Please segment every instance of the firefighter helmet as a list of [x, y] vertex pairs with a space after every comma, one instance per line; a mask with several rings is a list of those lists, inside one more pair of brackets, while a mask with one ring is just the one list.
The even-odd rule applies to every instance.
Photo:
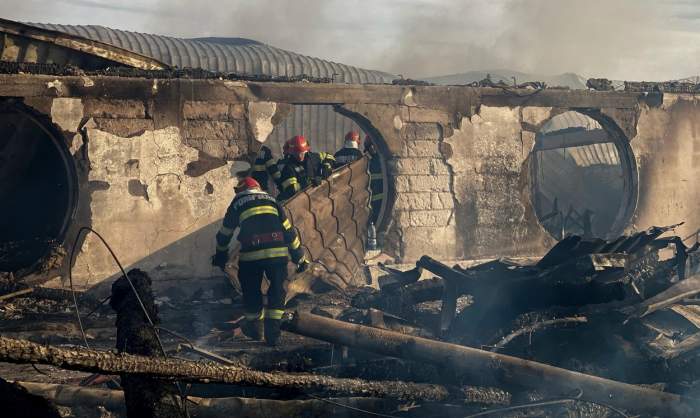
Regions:
[[300, 161], [304, 161], [304, 156], [311, 148], [308, 143], [305, 137], [300, 135], [292, 137], [289, 141], [289, 154], [293, 155]]
[[240, 180], [238, 184], [236, 185], [234, 189], [236, 193], [240, 193], [247, 190], [254, 189], [261, 189], [260, 184], [252, 177], [248, 176]]
[[284, 156], [288, 156], [290, 152], [289, 149], [289, 140], [288, 140], [284, 142], [283, 147], [283, 154]]
[[347, 142], [352, 141], [356, 143], [359, 147], [359, 145], [361, 141], [359, 132], [355, 131], [349, 131], [345, 136], [345, 141]]

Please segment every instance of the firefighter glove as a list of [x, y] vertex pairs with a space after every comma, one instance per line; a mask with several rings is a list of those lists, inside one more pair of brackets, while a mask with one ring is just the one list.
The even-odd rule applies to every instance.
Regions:
[[228, 252], [226, 251], [217, 251], [215, 255], [212, 258], [212, 265], [221, 268], [222, 270], [225, 269], [225, 266], [228, 260]]
[[303, 259], [298, 262], [296, 272], [299, 273], [305, 272], [305, 271], [309, 269], [310, 265], [309, 261], [304, 258], [301, 258]]

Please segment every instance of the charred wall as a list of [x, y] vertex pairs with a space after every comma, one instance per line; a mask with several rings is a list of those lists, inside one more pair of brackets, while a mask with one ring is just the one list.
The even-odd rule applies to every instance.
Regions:
[[[669, 96], [661, 107], [650, 107], [635, 93], [548, 90], [507, 94], [501, 89], [458, 87], [372, 86], [299, 83], [261, 83], [220, 80], [149, 79], [112, 77], [54, 77], [34, 75], [0, 75], [0, 97], [18, 97], [60, 126], [78, 166], [82, 168], [81, 206], [74, 223], [91, 225], [106, 236], [126, 265], [136, 265], [153, 273], [155, 278], [204, 278], [216, 273], [209, 265], [216, 229], [231, 198], [235, 172], [246, 169], [250, 157], [294, 104], [331, 104], [380, 141], [391, 179], [385, 250], [401, 261], [410, 261], [425, 253], [444, 259], [543, 254], [554, 242], [539, 222], [531, 203], [528, 164], [537, 131], [551, 116], [572, 109], [604, 119], [632, 143], [638, 169], [639, 203], [629, 229], [640, 229], [652, 224], [685, 220], [692, 224], [694, 186], [688, 180], [694, 172], [692, 159], [697, 111], [694, 99]], [[116, 267], [96, 241], [89, 237], [83, 244], [74, 270], [80, 283], [94, 283], [116, 273]], [[669, 176], [668, 158], [682, 159]]]
[[636, 136], [631, 143], [639, 168], [639, 203], [630, 228], [637, 230], [664, 222], [668, 224], [686, 222], [677, 232], [684, 237], [693, 234], [700, 228], [700, 215], [698, 211], [698, 203], [700, 199], [700, 187], [697, 178], [700, 168], [700, 104], [696, 96], [666, 94], [662, 105], [658, 107], [641, 106]]

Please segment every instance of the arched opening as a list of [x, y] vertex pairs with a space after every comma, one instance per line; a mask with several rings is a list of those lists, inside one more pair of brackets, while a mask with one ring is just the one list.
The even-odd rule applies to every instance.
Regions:
[[575, 111], [568, 111], [551, 118], [545, 123], [537, 134], [530, 162], [533, 204], [539, 221], [552, 236], [559, 239], [572, 234], [588, 237], [609, 238], [621, 234], [631, 218], [636, 194], [636, 169], [630, 146], [621, 133], [613, 131], [591, 117]]
[[363, 143], [368, 136], [376, 146], [376, 157], [370, 164], [373, 172], [371, 184], [372, 194], [372, 212], [369, 217], [379, 232], [383, 232], [388, 224], [386, 215], [389, 211], [390, 184], [386, 162], [386, 148], [380, 134], [366, 121], [344, 111], [339, 106], [325, 105], [293, 105], [289, 115], [276, 126], [265, 143], [272, 151], [275, 157], [282, 155], [282, 148], [285, 141], [295, 135], [304, 135], [309, 141], [314, 151], [319, 152], [334, 153], [343, 147], [344, 137], [347, 132], [352, 130], [360, 132]]
[[50, 123], [37, 116], [26, 106], [8, 101], [0, 104], [0, 203], [0, 271], [13, 271], [34, 266], [52, 247], [61, 243], [74, 213], [77, 199], [76, 174], [73, 160], [61, 136]]

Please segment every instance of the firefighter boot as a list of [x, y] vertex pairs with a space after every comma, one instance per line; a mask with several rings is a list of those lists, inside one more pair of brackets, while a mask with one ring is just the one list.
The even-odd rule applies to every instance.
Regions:
[[280, 327], [281, 323], [280, 319], [265, 318], [264, 334], [265, 338], [266, 344], [270, 346], [274, 346], [276, 345], [281, 333]]
[[257, 319], [251, 320], [245, 319], [241, 324], [241, 330], [244, 335], [249, 338], [253, 340], [258, 341], [262, 339], [263, 333], [263, 319]]

